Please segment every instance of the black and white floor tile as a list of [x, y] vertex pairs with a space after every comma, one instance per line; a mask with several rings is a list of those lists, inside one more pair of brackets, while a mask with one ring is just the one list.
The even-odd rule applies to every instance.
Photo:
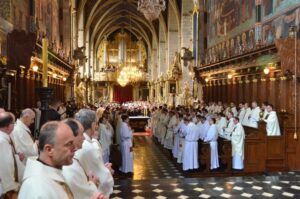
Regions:
[[280, 199], [285, 198], [300, 198], [300, 172], [271, 173], [259, 176], [204, 178], [185, 178], [183, 173], [178, 169], [174, 165], [158, 146], [154, 144], [152, 139], [147, 137], [135, 137], [134, 142], [135, 146], [134, 151], [135, 158], [134, 163], [134, 174], [132, 179], [116, 179], [113, 193], [110, 198], [117, 199], [125, 199], [129, 198], [138, 199], [151, 198], [155, 199], [178, 198], [180, 199], [195, 198], [276, 198]]

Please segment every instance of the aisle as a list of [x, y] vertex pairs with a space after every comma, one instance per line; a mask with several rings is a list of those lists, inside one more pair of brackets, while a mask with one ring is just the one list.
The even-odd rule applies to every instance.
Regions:
[[200, 178], [185, 178], [182, 172], [178, 170], [168, 158], [154, 142], [151, 137], [139, 136], [134, 137], [134, 153], [135, 157], [134, 162], [134, 175], [132, 179], [116, 179], [113, 193], [110, 198], [117, 199], [142, 199], [146, 198], [153, 199], [182, 198], [180, 199], [195, 198], [276, 198], [300, 198], [300, 172], [274, 173], [268, 175], [237, 177], [222, 177]]
[[134, 136], [134, 171], [133, 180], [156, 179], [163, 179], [180, 178], [184, 178], [181, 171], [179, 171], [169, 159], [162, 153], [160, 148], [154, 143], [152, 137], [140, 136]]

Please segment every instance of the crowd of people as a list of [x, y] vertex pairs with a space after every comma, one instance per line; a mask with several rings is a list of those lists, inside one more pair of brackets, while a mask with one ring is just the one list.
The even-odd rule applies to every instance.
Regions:
[[180, 106], [173, 108], [168, 108], [166, 105], [152, 108], [151, 118], [152, 130], [154, 135], [158, 142], [162, 144], [179, 163], [182, 163], [182, 169], [185, 171], [199, 169], [198, 145], [198, 141], [201, 140], [210, 144], [211, 158], [210, 169], [215, 170], [220, 167], [218, 153], [218, 137], [231, 140], [232, 148], [232, 168], [235, 170], [243, 170], [244, 166], [244, 155], [245, 135], [244, 126], [254, 128], [258, 128], [258, 123], [261, 119], [266, 122], [266, 128], [267, 136], [280, 136], [280, 129], [277, 114], [273, 109], [273, 105], [265, 101], [260, 108], [256, 102], [251, 102], [251, 109], [247, 103], [240, 103], [238, 109], [234, 103], [227, 104], [220, 102], [217, 103], [211, 102], [209, 104], [201, 103], [197, 104], [195, 108], [188, 108]]
[[59, 102], [55, 100], [49, 106], [49, 120], [40, 127], [38, 136], [34, 136], [35, 133], [30, 130], [31, 125], [35, 124], [34, 130], [40, 121], [41, 111], [39, 108], [33, 109], [27, 108], [22, 111], [19, 119], [15, 120], [15, 115], [2, 109], [0, 112], [0, 150], [5, 152], [0, 157], [0, 191], [0, 196], [6, 199], [9, 198], [31, 199], [38, 198], [70, 198], [85, 199], [108, 198], [113, 191], [114, 180], [113, 177], [114, 171], [110, 162], [110, 150], [115, 130], [118, 134], [118, 140], [120, 151], [122, 155], [122, 163], [119, 169], [122, 173], [132, 174], [133, 168], [132, 131], [128, 124], [129, 121], [126, 109], [112, 104], [94, 110], [85, 108], [75, 111], [73, 115], [65, 114], [65, 112], [59, 113], [61, 106]]
[[0, 157], [0, 196], [7, 198], [33, 199], [38, 198], [72, 198], [85, 199], [108, 198], [113, 191], [114, 179], [113, 180], [114, 170], [111, 163], [111, 146], [115, 142], [122, 157], [120, 167], [116, 168], [122, 174], [131, 176], [133, 172], [133, 131], [129, 125], [129, 115], [146, 115], [151, 116], [149, 126], [158, 142], [162, 144], [178, 162], [183, 164], [183, 171], [199, 168], [198, 143], [199, 139], [209, 143], [211, 148], [211, 170], [217, 169], [219, 165], [218, 152], [218, 136], [231, 140], [232, 145], [233, 169], [243, 169], [245, 131], [242, 126], [257, 128], [259, 119], [267, 122], [267, 134], [271, 136], [280, 135], [280, 130], [276, 113], [271, 104], [265, 103], [259, 108], [256, 102], [252, 102], [250, 109], [247, 103], [241, 103], [238, 108], [232, 103], [228, 105], [221, 103], [198, 104], [193, 108], [179, 106], [175, 108], [169, 108], [165, 105], [151, 104], [147, 102], [129, 102], [122, 104], [115, 103], [99, 104], [99, 107], [86, 107], [78, 110], [73, 102], [63, 105], [55, 100], [50, 103], [49, 120], [39, 128], [41, 115], [40, 104], [34, 109], [27, 108], [22, 111], [19, 118], [15, 121], [15, 115], [0, 108], [0, 150], [5, 152]]

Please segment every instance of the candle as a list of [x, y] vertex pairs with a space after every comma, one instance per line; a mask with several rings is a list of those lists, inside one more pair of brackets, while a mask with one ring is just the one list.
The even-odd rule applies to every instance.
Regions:
[[48, 40], [45, 38], [43, 38], [42, 41], [42, 53], [43, 69], [42, 83], [43, 87], [48, 87]]

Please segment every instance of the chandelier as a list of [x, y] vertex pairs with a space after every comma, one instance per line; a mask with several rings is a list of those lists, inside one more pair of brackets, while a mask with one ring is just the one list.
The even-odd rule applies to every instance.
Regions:
[[[132, 55], [132, 51], [130, 50], [130, 54], [129, 59], [130, 57], [129, 64], [127, 65], [124, 64], [122, 68], [120, 70], [119, 75], [117, 79], [117, 82], [123, 87], [127, 85], [129, 83], [133, 84], [134, 83], [141, 81], [146, 77], [146, 73], [141, 69], [135, 65], [132, 64], [131, 59]], [[130, 19], [130, 33], [129, 48], [131, 49], [131, 16]]]
[[119, 84], [123, 87], [130, 83], [132, 84], [143, 80], [146, 76], [145, 72], [140, 69], [136, 66], [126, 66], [121, 69], [119, 76], [117, 80]]
[[165, 0], [138, 0], [138, 11], [142, 12], [147, 20], [152, 21], [158, 18], [162, 10], [163, 11], [164, 11], [166, 7], [166, 3]]

